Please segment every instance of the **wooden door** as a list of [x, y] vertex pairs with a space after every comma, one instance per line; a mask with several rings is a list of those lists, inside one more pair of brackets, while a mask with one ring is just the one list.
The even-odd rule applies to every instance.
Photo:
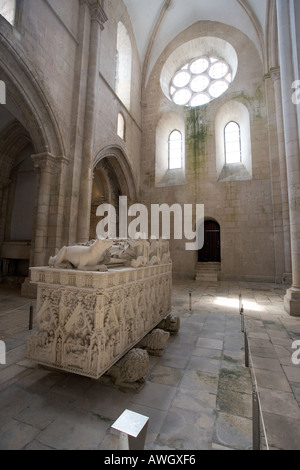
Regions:
[[204, 222], [204, 245], [202, 249], [198, 253], [198, 262], [221, 262], [221, 248], [220, 241], [221, 243], [220, 234], [220, 227], [218, 223], [214, 221], [209, 220]]

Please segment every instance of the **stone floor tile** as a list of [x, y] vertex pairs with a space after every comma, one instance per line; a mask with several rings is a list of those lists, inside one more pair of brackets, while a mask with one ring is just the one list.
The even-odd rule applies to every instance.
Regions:
[[269, 448], [274, 448], [287, 451], [290, 450], [299, 450], [300, 435], [299, 434], [299, 420], [284, 416], [271, 413], [264, 413], [264, 421], [266, 428]]
[[39, 434], [39, 430], [29, 425], [23, 423], [15, 419], [8, 417], [4, 418], [0, 416], [0, 450], [21, 450], [35, 438]]
[[186, 370], [184, 373], [180, 383], [180, 387], [187, 388], [185, 389], [207, 392], [214, 394], [216, 394], [218, 389], [218, 384], [219, 378], [217, 373], [215, 374], [207, 372], [190, 370]]
[[204, 339], [208, 338], [212, 340], [223, 341], [224, 336], [224, 332], [222, 331], [215, 330], [214, 327], [208, 327], [204, 326], [199, 335], [199, 339]]
[[41, 443], [59, 450], [93, 450], [98, 448], [105, 436], [113, 421], [102, 419], [99, 415], [85, 411], [82, 411], [76, 408], [70, 408], [61, 413], [47, 428], [39, 433], [36, 437]]
[[232, 415], [244, 417], [251, 419], [252, 417], [252, 395], [240, 392], [230, 389], [220, 388], [217, 397], [217, 409], [218, 411]]
[[56, 393], [51, 390], [46, 395], [36, 396], [30, 405], [26, 406], [15, 418], [24, 423], [32, 426], [41, 430], [45, 429], [49, 425], [74, 402], [74, 399], [69, 398]]
[[227, 371], [232, 372], [240, 376], [243, 376], [245, 372], [245, 367], [243, 361], [234, 359], [230, 356], [226, 355], [224, 355], [221, 364], [221, 369], [220, 367], [221, 372], [223, 370]]
[[39, 366], [38, 368], [34, 369], [27, 369], [27, 374], [18, 380], [18, 386], [24, 389], [24, 390], [39, 394], [42, 393], [47, 393], [49, 389], [59, 382], [64, 380], [65, 376], [62, 372], [56, 371], [50, 371], [49, 369], [45, 369]]
[[[173, 368], [184, 369], [188, 363], [190, 359], [190, 355], [188, 354], [172, 353], [172, 350], [167, 349], [164, 353], [162, 357], [160, 359], [159, 364], [164, 366]], [[194, 350], [194, 346], [193, 345], [192, 350]]]
[[181, 369], [172, 368], [159, 365], [156, 365], [151, 371], [151, 373], [148, 378], [149, 381], [173, 386], [177, 386], [179, 383], [181, 379], [183, 374], [183, 370]]
[[223, 389], [230, 390], [246, 394], [252, 394], [252, 384], [249, 371], [246, 376], [242, 375], [238, 372], [222, 368], [220, 372], [219, 378], [219, 382], [218, 384], [219, 390]]
[[296, 400], [292, 392], [286, 392], [277, 390], [273, 390], [260, 387], [259, 389], [259, 393], [261, 405], [263, 412], [266, 412], [288, 417], [298, 419], [300, 420], [300, 409]]
[[[291, 366], [292, 364], [292, 355], [294, 351], [291, 347], [281, 346], [283, 345], [274, 345], [274, 349], [281, 364], [281, 365], [285, 366]], [[291, 342], [291, 344], [290, 346], [293, 344]]]
[[119, 435], [116, 435], [109, 432], [105, 435], [103, 440], [102, 441], [99, 445], [97, 449], [100, 450], [107, 451], [114, 451], [118, 449], [119, 443]]
[[291, 388], [297, 401], [299, 408], [300, 406], [300, 384], [298, 383], [290, 383]]
[[9, 417], [14, 418], [22, 411], [33, 403], [37, 397], [34, 393], [32, 393], [25, 391], [18, 385], [13, 384], [13, 385], [7, 387], [5, 390], [1, 391], [0, 408], [0, 413], [5, 416]]
[[264, 370], [260, 369], [255, 369], [255, 375], [260, 387], [272, 389], [280, 391], [285, 391], [290, 392], [290, 387], [288, 381], [283, 371], [281, 372]]
[[284, 371], [287, 377], [290, 382], [299, 383], [300, 385], [300, 365], [293, 365], [289, 366], [283, 366]]
[[252, 420], [242, 417], [228, 414], [220, 412], [218, 412], [217, 415], [213, 438], [213, 442], [229, 448], [245, 450], [252, 450]]
[[49, 450], [56, 450], [52, 448], [43, 444], [42, 444], [38, 441], [34, 439], [28, 444], [24, 447], [24, 450], [32, 450], [30, 451], [36, 450], [40, 451]]
[[217, 444], [213, 442], [212, 445], [212, 450], [215, 451], [220, 451], [233, 450], [232, 448], [226, 447], [219, 444]]
[[269, 371], [282, 372], [282, 367], [278, 359], [258, 357], [252, 355], [252, 360], [255, 368]]
[[213, 412], [216, 407], [216, 395], [211, 393], [195, 390], [191, 390], [181, 387], [177, 392], [172, 402], [172, 406], [183, 409], [197, 412], [200, 411]]
[[153, 382], [146, 382], [146, 386], [138, 393], [131, 397], [131, 402], [137, 404], [152, 407], [157, 410], [166, 411], [169, 407], [175, 395], [176, 391], [176, 387], [168, 386], [170, 385], [151, 383]]
[[245, 352], [244, 347], [241, 348], [235, 351], [231, 350], [227, 350], [225, 347], [223, 350], [223, 356], [222, 356], [224, 360], [233, 361], [237, 361], [240, 365], [244, 364], [245, 360]]
[[211, 349], [222, 350], [223, 348], [223, 341], [221, 340], [200, 337], [197, 342], [196, 345], [196, 347], [201, 348], [207, 348]]
[[198, 413], [188, 410], [182, 410], [181, 408], [171, 407], [168, 412], [160, 431], [157, 441], [158, 446], [167, 447], [171, 449], [176, 449], [181, 451], [186, 450], [204, 450], [211, 449], [212, 445], [212, 440], [214, 421], [214, 417], [208, 416], [204, 413]]
[[241, 350], [244, 346], [244, 339], [242, 334], [237, 335], [239, 336], [225, 336], [224, 339], [224, 349], [228, 350], [229, 351], [237, 351]]
[[194, 356], [192, 356], [189, 361], [187, 367], [187, 369], [195, 370], [198, 371], [211, 373], [215, 374], [219, 372], [220, 366], [221, 361], [219, 360], [202, 357]]
[[264, 358], [276, 358], [276, 353], [271, 343], [267, 342], [262, 342], [262, 340], [255, 339], [251, 339], [251, 354], [258, 357], [260, 356]]
[[203, 358], [219, 360], [222, 359], [222, 351], [218, 349], [213, 349], [200, 347], [196, 347], [193, 352], [192, 355], [193, 356], [197, 356]]
[[19, 376], [20, 378], [28, 373], [28, 369], [15, 364], [12, 365], [4, 368], [1, 368], [0, 373], [0, 390], [6, 387], [10, 382], [10, 381], [15, 380], [16, 376]]
[[134, 394], [134, 392], [125, 392], [100, 384], [96, 383], [91, 387], [84, 394], [74, 402], [74, 406], [78, 409], [93, 413], [108, 419], [116, 420], [122, 413], [126, 409]]
[[91, 378], [73, 374], [66, 374], [64, 379], [57, 382], [53, 385], [52, 389], [53, 391], [68, 397], [72, 397], [76, 400], [85, 394], [87, 389], [93, 386], [94, 382]]

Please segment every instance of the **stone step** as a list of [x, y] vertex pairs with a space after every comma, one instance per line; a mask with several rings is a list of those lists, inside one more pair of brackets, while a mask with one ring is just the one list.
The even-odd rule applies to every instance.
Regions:
[[219, 263], [197, 263], [196, 268], [197, 271], [204, 271], [202, 270], [209, 271], [220, 271], [221, 267], [221, 264]]
[[198, 281], [204, 281], [217, 282], [218, 280], [218, 274], [221, 268], [220, 263], [197, 263], [196, 270], [196, 276], [195, 280]]

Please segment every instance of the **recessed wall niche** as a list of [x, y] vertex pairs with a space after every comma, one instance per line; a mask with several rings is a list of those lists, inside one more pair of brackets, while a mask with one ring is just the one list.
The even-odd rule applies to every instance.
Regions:
[[[250, 119], [249, 112], [245, 105], [238, 101], [233, 100], [226, 103], [220, 107], [216, 115], [215, 122], [216, 154], [216, 163], [217, 177], [219, 182], [233, 181], [252, 180], [252, 166], [251, 143], [251, 138]], [[240, 163], [226, 163], [225, 138], [225, 129], [229, 122], [234, 122], [238, 124], [240, 131], [241, 161]]]

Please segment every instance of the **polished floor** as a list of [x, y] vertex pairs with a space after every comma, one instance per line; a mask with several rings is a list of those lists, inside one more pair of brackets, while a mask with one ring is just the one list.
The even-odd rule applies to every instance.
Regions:
[[[120, 390], [88, 378], [44, 368], [25, 358], [26, 340], [34, 332], [28, 329], [30, 305], [35, 306], [35, 301], [20, 297], [18, 289], [0, 285], [0, 338], [6, 345], [6, 364], [0, 365], [0, 449], [28, 449], [35, 450], [68, 449], [72, 450], [83, 449], [114, 450], [118, 448], [119, 434], [111, 426], [126, 408], [150, 417], [145, 450], [221, 450], [226, 449], [245, 450], [252, 449], [252, 380], [257, 380], [261, 389], [261, 406], [267, 425], [267, 441], [262, 439], [262, 448], [296, 448], [298, 440], [296, 429], [300, 422], [300, 366], [292, 363], [292, 342], [300, 338], [300, 319], [289, 317], [283, 310], [284, 285], [224, 282], [215, 283], [173, 281], [173, 314], [181, 316], [181, 327], [179, 333], [171, 337], [162, 357], [150, 357], [151, 367], [144, 386], [139, 392]], [[240, 293], [242, 297], [251, 350], [250, 362], [254, 368], [245, 368], [245, 352], [239, 307]], [[283, 433], [278, 438], [278, 431], [282, 424]], [[290, 430], [295, 438], [289, 436], [284, 429]]]

